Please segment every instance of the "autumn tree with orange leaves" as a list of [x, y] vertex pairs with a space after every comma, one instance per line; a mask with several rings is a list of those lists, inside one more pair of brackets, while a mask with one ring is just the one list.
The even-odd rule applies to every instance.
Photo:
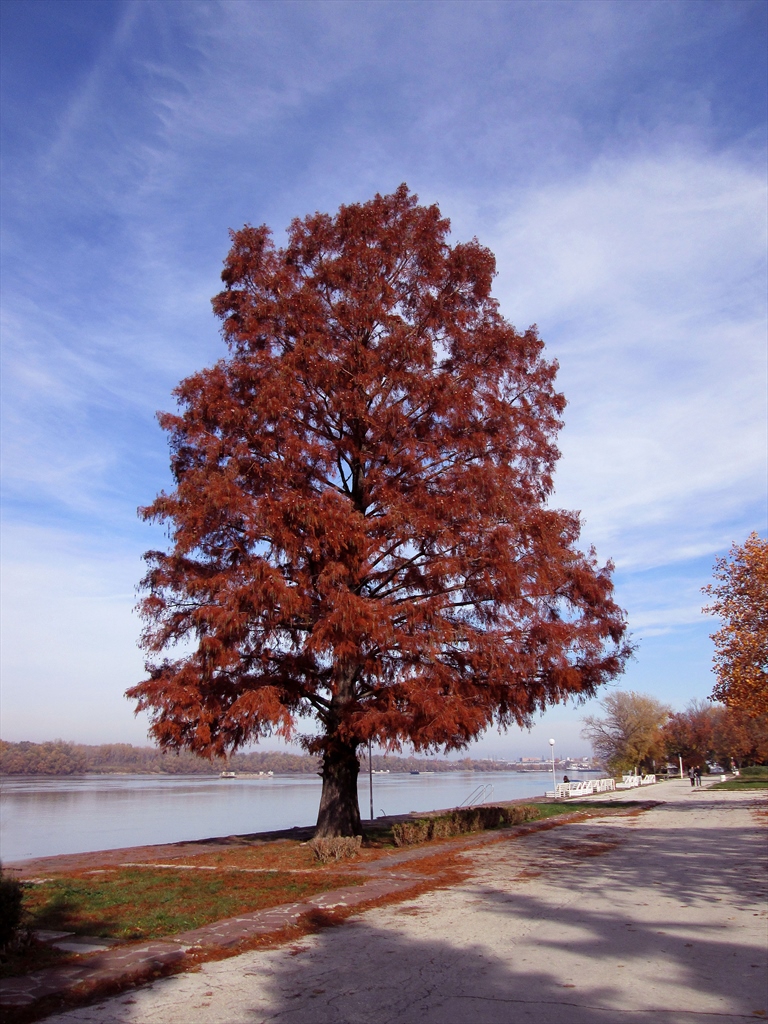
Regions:
[[681, 757], [685, 768], [698, 765], [703, 767], [712, 759], [727, 767], [729, 762], [739, 767], [752, 764], [761, 764], [768, 760], [768, 716], [755, 716], [734, 708], [719, 706], [706, 702], [694, 700], [681, 712], [672, 714], [661, 731], [662, 739], [668, 755], [674, 758]]
[[[535, 327], [520, 334], [503, 318], [491, 294], [495, 257], [477, 241], [448, 245], [449, 222], [402, 186], [393, 194], [292, 222], [282, 249], [264, 226], [234, 232], [214, 310], [223, 323], [227, 357], [183, 381], [176, 390], [179, 410], [159, 417], [170, 438], [175, 489], [141, 511], [144, 518], [168, 525], [170, 550], [148, 552], [143, 602], [148, 678], [127, 692], [151, 716], [151, 731], [162, 746], [219, 756], [270, 733], [300, 738], [306, 749], [321, 754], [323, 786], [317, 828], [319, 836], [361, 833], [357, 794], [358, 749], [370, 739], [396, 750], [406, 741], [419, 750], [460, 749], [489, 726], [527, 725], [535, 712], [570, 697], [587, 697], [619, 674], [629, 653], [623, 612], [614, 602], [610, 566], [579, 550], [580, 514], [548, 507], [564, 398], [554, 388], [556, 364], [546, 360]], [[179, 640], [187, 643], [179, 657], [162, 654]], [[314, 719], [315, 728], [298, 737], [301, 719]]]
[[711, 698], [755, 716], [768, 714], [768, 542], [753, 531], [742, 546], [734, 544], [730, 551], [730, 559], [718, 558], [713, 569], [716, 582], [703, 588], [703, 592], [714, 599], [704, 610], [721, 618], [723, 624], [712, 636], [715, 646], [714, 665], [717, 681]]

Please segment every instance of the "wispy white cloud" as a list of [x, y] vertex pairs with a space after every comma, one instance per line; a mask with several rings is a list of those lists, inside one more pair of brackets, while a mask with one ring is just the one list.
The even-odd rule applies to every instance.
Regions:
[[499, 289], [505, 312], [521, 326], [537, 320], [551, 353], [561, 361], [560, 383], [569, 399], [555, 501], [581, 509], [587, 521], [587, 534], [627, 567], [691, 558], [723, 546], [726, 524], [753, 515], [765, 498], [768, 357], [765, 338], [766, 191], [762, 174], [731, 158], [675, 150], [598, 163], [587, 174], [517, 196], [490, 241], [499, 261]]
[[140, 12], [140, 4], [128, 3], [123, 5], [114, 30], [59, 114], [57, 128], [54, 137], [42, 156], [40, 169], [44, 175], [56, 173], [63, 159], [67, 159], [77, 145], [79, 137], [100, 108], [106, 84], [121, 50], [129, 43], [132, 29]]

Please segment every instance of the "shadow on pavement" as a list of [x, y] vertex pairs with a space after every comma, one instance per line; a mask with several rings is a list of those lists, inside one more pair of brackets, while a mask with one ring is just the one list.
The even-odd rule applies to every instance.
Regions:
[[[526, 839], [526, 851], [542, 874], [527, 879], [518, 857], [510, 859], [509, 884], [484, 886], [482, 876], [494, 874], [480, 862], [471, 894], [476, 935], [496, 938], [466, 943], [459, 933], [461, 913], [440, 917], [417, 901], [386, 912], [390, 925], [378, 928], [370, 916], [321, 933], [309, 948], [294, 947], [295, 957], [275, 958], [268, 974], [254, 966], [268, 999], [262, 1010], [254, 1005], [239, 1019], [294, 1024], [461, 1024], [594, 1024], [625, 1019], [650, 1024], [729, 1021], [766, 1016], [765, 948], [755, 916], [765, 905], [765, 837], [760, 829], [696, 828], [692, 812], [690, 828], [664, 828], [664, 808], [657, 809], [659, 827], [628, 828], [626, 822], [603, 820]], [[448, 927], [453, 919], [456, 935], [429, 935], [430, 925]], [[488, 866], [509, 854], [490, 851]], [[400, 917], [405, 931], [391, 927]]]
[[766, 1017], [765, 940], [765, 844], [763, 831], [725, 814], [716, 828], [701, 817], [713, 809], [712, 797], [695, 795], [685, 808], [660, 806], [647, 817], [594, 819], [471, 850], [472, 876], [467, 882], [397, 906], [369, 913], [282, 948], [257, 952], [203, 968], [200, 974], [179, 975], [115, 1001], [79, 1011], [76, 1024], [428, 1024], [608, 1024], [727, 1024]]

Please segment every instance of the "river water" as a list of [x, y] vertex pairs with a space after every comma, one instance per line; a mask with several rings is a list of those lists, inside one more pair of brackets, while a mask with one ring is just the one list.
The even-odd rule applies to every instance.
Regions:
[[[77, 777], [22, 778], [5, 777], [0, 792], [0, 860], [7, 862], [42, 856], [84, 852], [249, 833], [312, 825], [316, 819], [322, 781], [315, 775], [283, 775], [228, 779], [204, 776], [90, 775]], [[540, 796], [553, 787], [551, 772], [502, 772], [482, 773], [458, 772], [413, 775], [400, 773], [373, 775], [374, 816], [419, 812], [458, 806], [469, 799], [474, 791], [486, 786], [484, 803]], [[359, 789], [360, 807], [364, 820], [369, 817], [368, 775], [361, 775]], [[580, 779], [579, 773], [569, 773], [569, 778]]]

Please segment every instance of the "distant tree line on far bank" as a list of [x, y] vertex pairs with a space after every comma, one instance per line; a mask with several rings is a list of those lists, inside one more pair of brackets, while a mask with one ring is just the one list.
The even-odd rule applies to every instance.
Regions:
[[217, 774], [224, 769], [248, 772], [269, 771], [309, 773], [317, 770], [315, 759], [281, 752], [262, 752], [238, 755], [227, 762], [216, 760], [210, 761], [188, 752], [166, 753], [154, 747], [140, 747], [125, 743], [88, 745], [57, 740], [43, 743], [22, 742], [16, 743], [0, 741], [0, 773], [6, 775], [73, 775], [89, 773], [190, 774]]
[[[61, 776], [91, 773], [110, 774], [122, 773], [186, 775], [190, 774], [213, 775], [226, 769], [244, 773], [264, 772], [312, 774], [320, 771], [320, 757], [276, 751], [258, 751], [233, 755], [226, 761], [219, 759], [209, 760], [184, 751], [178, 753], [164, 752], [154, 747], [139, 747], [128, 744], [83, 745], [58, 740], [42, 743], [0, 741], [0, 775], [46, 775]], [[490, 771], [521, 767], [504, 761], [479, 760], [467, 758], [459, 760], [373, 755], [373, 770], [389, 770], [393, 772], [424, 771], [443, 772], [461, 770]], [[364, 757], [364, 770], [368, 760]]]
[[[603, 715], [585, 718], [584, 735], [594, 748], [595, 763], [616, 775], [637, 769], [655, 773], [681, 757], [685, 768], [717, 763], [728, 769], [768, 763], [768, 718], [705, 702], [694, 702], [677, 714], [655, 698], [630, 691], [617, 691], [602, 700]], [[320, 772], [320, 757], [266, 750], [235, 754], [227, 760], [203, 758], [185, 750], [178, 753], [123, 743], [87, 745], [57, 740], [43, 743], [0, 741], [0, 775], [62, 776], [92, 773], [114, 773], [191, 775], [216, 775], [225, 769], [247, 774], [262, 772], [312, 774]], [[397, 772], [422, 771], [443, 772], [469, 770], [485, 772], [536, 767], [536, 763], [464, 758], [460, 760], [373, 754], [373, 770]], [[361, 769], [367, 771], [367, 758], [363, 755]]]

